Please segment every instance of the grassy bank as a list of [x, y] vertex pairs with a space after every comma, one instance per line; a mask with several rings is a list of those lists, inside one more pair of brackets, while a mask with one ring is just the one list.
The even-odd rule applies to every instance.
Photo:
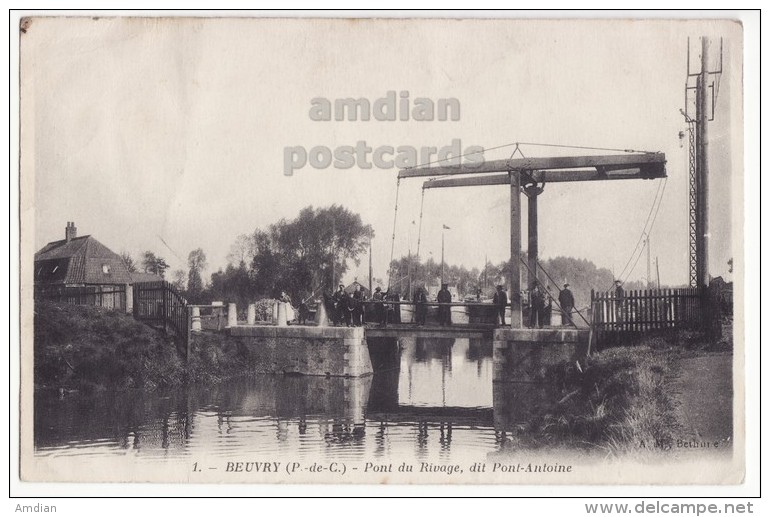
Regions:
[[60, 388], [83, 391], [104, 390], [124, 390], [134, 388], [149, 390], [191, 382], [216, 382], [225, 378], [244, 373], [247, 369], [243, 352], [236, 344], [221, 340], [211, 341], [204, 339], [196, 342], [189, 363], [185, 363], [178, 353], [173, 340], [161, 332], [134, 320], [131, 315], [94, 307], [40, 302], [35, 304], [34, 361], [35, 386], [41, 388]]
[[729, 339], [710, 342], [698, 333], [680, 331], [650, 335], [626, 346], [606, 349], [591, 356], [585, 368], [569, 367], [554, 368], [548, 373], [553, 392], [549, 399], [554, 402], [542, 408], [522, 429], [527, 432], [515, 433], [511, 446], [514, 450], [521, 446], [538, 448], [560, 446], [590, 450], [603, 450], [608, 456], [649, 455], [664, 454], [680, 433], [680, 425], [676, 417], [677, 395], [672, 384], [679, 374], [679, 363], [683, 357], [732, 350]]

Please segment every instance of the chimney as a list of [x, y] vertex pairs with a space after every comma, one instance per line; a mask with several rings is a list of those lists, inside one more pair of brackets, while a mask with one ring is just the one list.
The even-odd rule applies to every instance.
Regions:
[[67, 225], [65, 231], [65, 238], [66, 242], [70, 242], [73, 239], [77, 237], [77, 230], [74, 224], [74, 222], [67, 222]]

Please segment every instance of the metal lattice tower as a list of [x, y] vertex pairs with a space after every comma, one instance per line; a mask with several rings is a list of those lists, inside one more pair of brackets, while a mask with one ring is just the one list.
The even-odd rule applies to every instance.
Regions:
[[697, 287], [697, 267], [698, 263], [697, 256], [697, 190], [695, 128], [695, 121], [690, 121], [688, 125], [688, 150], [689, 190], [688, 194], [689, 202], [689, 282], [691, 287]]
[[709, 191], [708, 124], [713, 121], [719, 80], [722, 70], [722, 41], [720, 37], [719, 54], [719, 67], [715, 70], [709, 70], [708, 48], [710, 44], [707, 37], [701, 37], [700, 44], [699, 66], [692, 71], [690, 57], [690, 39], [687, 44], [687, 78], [685, 86], [685, 107], [681, 111], [688, 125], [689, 212], [688, 217], [689, 241], [689, 278], [691, 287], [707, 287], [709, 282], [709, 211], [708, 207]]

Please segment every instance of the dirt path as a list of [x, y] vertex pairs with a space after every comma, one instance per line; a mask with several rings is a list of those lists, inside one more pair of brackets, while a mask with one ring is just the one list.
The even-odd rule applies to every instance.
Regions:
[[719, 353], [698, 357], [681, 359], [681, 375], [675, 383], [679, 403], [678, 412], [679, 420], [684, 425], [682, 439], [687, 440], [718, 442], [726, 444], [732, 444], [733, 424], [732, 353]]

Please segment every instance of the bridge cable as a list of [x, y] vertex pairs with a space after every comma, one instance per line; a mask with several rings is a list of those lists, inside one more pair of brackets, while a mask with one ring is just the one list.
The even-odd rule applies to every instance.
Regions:
[[418, 231], [418, 239], [416, 255], [419, 263], [420, 252], [421, 238], [421, 231], [423, 216], [424, 199], [425, 193], [425, 188], [423, 187], [422, 191], [421, 200], [420, 211]]
[[[630, 257], [617, 277], [617, 279], [621, 279], [626, 273], [640, 246], [644, 241], [645, 236], [648, 235], [648, 226], [653, 216], [653, 212], [658, 213], [655, 209], [659, 205], [662, 198], [662, 194], [665, 187], [665, 181], [660, 181], [658, 185], [657, 189], [641, 233], [633, 250]], [[644, 248], [642, 245], [642, 251]]]
[[[615, 279], [621, 280], [621, 285], [625, 283], [628, 279], [636, 266], [642, 255], [646, 244], [639, 248], [640, 243], [645, 242], [645, 238], [651, 232], [661, 205], [667, 182], [667, 178], [663, 178], [663, 181], [658, 183], [658, 188], [640, 236], [626, 264], [620, 274], [614, 279], [612, 284], [606, 289], [597, 291], [600, 292], [609, 293], [613, 287]], [[575, 309], [579, 312], [590, 307], [590, 305], [579, 309]], [[633, 265], [629, 271], [628, 267], [631, 263], [633, 259]], [[621, 279], [625, 274], [625, 280]], [[634, 260], [634, 255], [637, 258]]]
[[[650, 234], [655, 223], [656, 218], [661, 205], [667, 182], [667, 177], [661, 182], [659, 182], [659, 190], [660, 196], [656, 191], [656, 197], [653, 201], [648, 217], [637, 244], [637, 248], [641, 242], [645, 242], [645, 237], [649, 237]], [[621, 283], [625, 283], [628, 279], [636, 266], [645, 248], [643, 245], [638, 251], [638, 254], [630, 270], [626, 271], [630, 262], [633, 258], [633, 256], [637, 251], [636, 246], [628, 262], [618, 277], [618, 279], [622, 279]], [[625, 279], [622, 278], [625, 272]]]
[[[656, 208], [649, 228], [644, 235], [648, 237], [647, 238], [645, 246], [649, 246], [649, 235], [655, 222], [660, 206], [662, 202], [662, 197], [663, 195], [662, 192]], [[631, 274], [634, 270], [640, 259], [645, 248], [643, 246], [638, 255], [633, 265], [626, 276], [626, 281]], [[663, 186], [663, 190], [665, 190], [665, 180]]]
[[394, 254], [395, 235], [397, 218], [398, 206], [399, 193], [400, 187], [400, 178], [398, 178], [397, 181], [396, 197], [395, 201], [394, 218], [393, 227], [391, 248], [390, 261], [388, 267], [388, 290], [390, 287], [390, 283], [392, 270], [392, 266]]

